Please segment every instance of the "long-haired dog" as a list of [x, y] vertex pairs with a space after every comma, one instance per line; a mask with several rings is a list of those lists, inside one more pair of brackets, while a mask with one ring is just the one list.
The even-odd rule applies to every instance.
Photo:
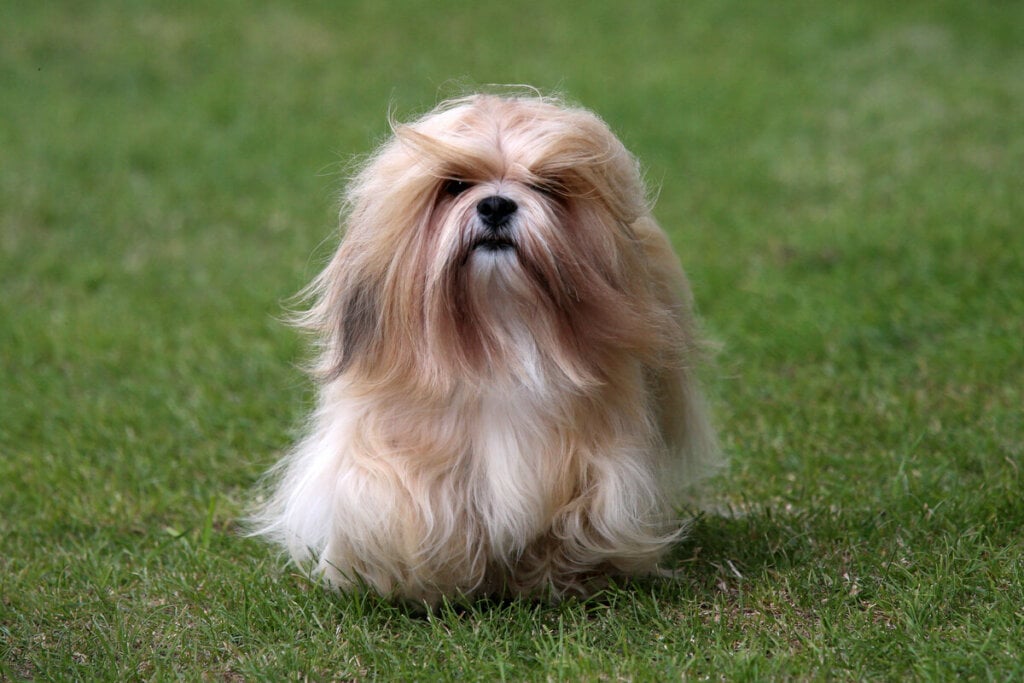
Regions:
[[348, 187], [343, 215], [344, 238], [329, 264], [308, 289], [314, 304], [300, 321], [319, 337], [319, 400], [307, 435], [273, 473], [274, 490], [257, 515], [257, 532], [283, 545], [293, 557], [342, 590], [365, 585], [389, 597], [434, 603], [444, 595], [586, 595], [607, 577], [650, 572], [680, 532], [670, 504], [674, 493], [716, 460], [716, 447], [694, 371], [698, 350], [688, 284], [665, 235], [651, 217], [637, 161], [596, 115], [546, 98], [480, 95], [450, 101], [413, 123], [394, 126], [394, 136], [372, 156]]

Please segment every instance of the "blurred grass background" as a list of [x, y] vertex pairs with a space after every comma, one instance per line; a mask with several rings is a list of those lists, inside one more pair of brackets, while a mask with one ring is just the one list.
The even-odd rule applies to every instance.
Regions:
[[[1024, 9], [1020, 2], [664, 2], [632, 3], [165, 2], [0, 3], [0, 677], [17, 679], [248, 678], [762, 678], [1015, 678], [1023, 674], [1021, 472], [1024, 364]], [[279, 322], [285, 300], [310, 279], [334, 245], [338, 193], [354, 156], [369, 152], [387, 133], [386, 113], [408, 119], [445, 97], [495, 83], [522, 83], [565, 95], [601, 114], [643, 162], [658, 199], [656, 210], [690, 274], [707, 330], [724, 346], [708, 379], [732, 469], [714, 484], [690, 538], [673, 557], [685, 569], [678, 583], [642, 582], [589, 603], [480, 605], [420, 619], [370, 599], [330, 596], [281, 566], [264, 546], [238, 537], [235, 523], [259, 474], [286, 448], [311, 401], [311, 387], [296, 367], [306, 355], [303, 339]]]

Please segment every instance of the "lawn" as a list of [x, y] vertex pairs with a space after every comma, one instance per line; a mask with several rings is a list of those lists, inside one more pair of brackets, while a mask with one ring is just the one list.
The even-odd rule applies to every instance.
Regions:
[[[919, 679], [1021, 679], [1024, 661], [1024, 4], [1006, 1], [814, 2], [531, 2], [159, 3], [126, 1], [0, 4], [0, 679], [426, 680]], [[352, 163], [386, 136], [388, 111], [401, 119], [426, 110], [441, 98], [491, 83], [529, 83], [599, 111], [644, 163], [662, 221], [690, 274], [706, 331], [721, 345], [706, 380], [731, 467], [685, 509], [696, 518], [691, 536], [672, 553], [678, 581], [646, 580], [554, 606], [524, 602], [448, 606], [425, 618], [369, 597], [328, 594], [238, 529], [257, 478], [288, 447], [312, 401], [312, 387], [301, 371], [307, 342], [282, 322], [287, 299], [314, 275], [336, 243], [337, 196]]]

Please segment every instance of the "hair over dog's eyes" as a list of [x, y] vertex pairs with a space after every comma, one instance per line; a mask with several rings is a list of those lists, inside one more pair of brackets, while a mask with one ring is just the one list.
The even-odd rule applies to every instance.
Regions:
[[530, 184], [530, 189], [538, 193], [551, 198], [557, 197], [559, 193], [557, 184], [553, 182], [543, 181]]
[[447, 194], [454, 197], [461, 194], [472, 187], [473, 183], [464, 180], [456, 179], [447, 179], [443, 186], [443, 191]]

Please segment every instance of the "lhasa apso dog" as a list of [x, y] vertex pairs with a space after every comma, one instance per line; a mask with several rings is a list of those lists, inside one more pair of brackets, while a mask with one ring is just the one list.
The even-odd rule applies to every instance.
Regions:
[[637, 161], [596, 115], [546, 98], [477, 95], [445, 103], [414, 123], [399, 125], [348, 186], [343, 214], [344, 238], [329, 264], [308, 288], [313, 304], [300, 321], [319, 336], [319, 400], [306, 436], [271, 475], [274, 489], [257, 516], [257, 532], [283, 545], [292, 557], [340, 589], [367, 586], [386, 596], [432, 604], [444, 596], [589, 594], [609, 578], [650, 572], [680, 533], [671, 505], [675, 494], [716, 460], [715, 441], [695, 375], [698, 350], [689, 287], [666, 237], [651, 216]]

